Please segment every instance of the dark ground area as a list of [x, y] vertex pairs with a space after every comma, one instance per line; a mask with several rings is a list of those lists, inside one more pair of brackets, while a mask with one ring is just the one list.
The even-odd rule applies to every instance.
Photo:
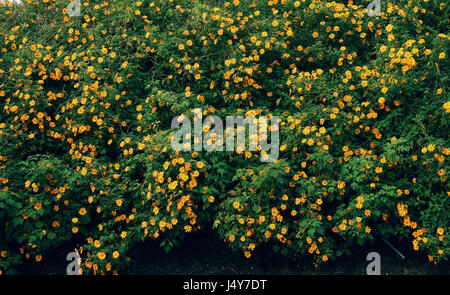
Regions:
[[[428, 261], [425, 255], [420, 255], [411, 249], [398, 247], [394, 242], [394, 246], [407, 258], [402, 259], [395, 251], [383, 242], [377, 243], [373, 247], [355, 248], [352, 256], [343, 257], [333, 261], [329, 261], [315, 269], [312, 260], [308, 257], [290, 259], [279, 254], [273, 254], [269, 248], [261, 248], [256, 250], [250, 259], [246, 259], [242, 253], [233, 251], [213, 232], [203, 232], [187, 235], [181, 246], [167, 253], [158, 246], [158, 242], [150, 240], [140, 244], [132, 250], [129, 256], [131, 260], [128, 271], [123, 271], [119, 274], [159, 275], [181, 274], [190, 275], [198, 274], [215, 275], [229, 275], [238, 274], [243, 275], [247, 274], [258, 275], [270, 274], [275, 275], [319, 275], [323, 274], [350, 275], [366, 275], [366, 268], [370, 261], [366, 261], [366, 255], [370, 252], [378, 252], [381, 257], [381, 274], [386, 275], [426, 275], [437, 274], [446, 275], [450, 274], [450, 266], [447, 262], [436, 266]], [[30, 263], [23, 266], [20, 270], [20, 274], [41, 275], [65, 274], [67, 263], [65, 257], [74, 248], [63, 248], [55, 252], [53, 257], [45, 257], [41, 263]]]

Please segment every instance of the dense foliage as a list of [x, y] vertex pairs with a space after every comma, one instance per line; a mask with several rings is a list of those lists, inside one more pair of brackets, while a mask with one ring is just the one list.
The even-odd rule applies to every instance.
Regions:
[[[128, 250], [143, 239], [158, 239], [166, 250], [182, 244], [183, 237], [202, 228], [214, 228], [229, 246], [250, 257], [255, 248], [265, 243], [285, 255], [312, 255], [317, 264], [349, 253], [353, 244], [365, 245], [378, 238], [397, 239], [424, 253], [435, 263], [449, 258], [449, 129], [450, 101], [448, 97], [448, 2], [435, 0], [382, 1], [382, 16], [367, 16], [366, 8], [370, 1], [267, 0], [203, 0], [81, 1], [81, 16], [68, 17], [65, 8], [70, 1], [42, 0], [25, 0], [22, 5], [1, 5], [0, 10], [0, 273], [11, 273], [26, 259], [42, 261], [63, 243], [72, 243], [82, 255], [83, 273], [115, 273], [126, 266]], [[170, 144], [172, 118], [182, 114], [191, 117], [193, 108], [202, 108], [204, 115], [277, 115], [281, 118], [280, 156], [277, 162], [263, 163], [258, 152], [174, 152]]]

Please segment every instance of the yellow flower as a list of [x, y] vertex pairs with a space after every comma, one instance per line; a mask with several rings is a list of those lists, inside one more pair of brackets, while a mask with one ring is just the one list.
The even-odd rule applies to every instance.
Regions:
[[444, 109], [445, 107], [446, 113], [449, 113], [450, 111], [450, 101], [447, 101], [447, 102], [443, 104]]
[[178, 185], [178, 181], [174, 181], [170, 183], [168, 187], [169, 187], [170, 190], [174, 190], [177, 186]]
[[104, 252], [99, 252], [97, 255], [97, 257], [101, 260], [105, 259], [106, 255]]

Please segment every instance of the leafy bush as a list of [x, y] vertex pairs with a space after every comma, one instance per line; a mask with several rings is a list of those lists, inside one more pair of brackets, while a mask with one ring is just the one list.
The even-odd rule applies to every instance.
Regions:
[[[187, 233], [213, 227], [230, 246], [250, 257], [255, 248], [265, 243], [285, 255], [313, 255], [317, 264], [349, 253], [353, 244], [365, 245], [380, 237], [404, 240], [435, 263], [449, 258], [449, 148], [448, 51], [448, 5], [442, 0], [384, 2], [381, 17], [369, 17], [366, 13], [367, 1], [341, 3], [315, 0], [225, 1], [156, 0], [128, 1], [82, 1], [80, 17], [69, 17], [64, 9], [70, 1], [28, 0], [21, 5], [2, 5], [0, 12], [0, 272], [11, 272], [26, 259], [41, 261], [62, 243], [71, 242], [82, 256], [84, 273], [115, 273], [127, 265], [127, 252], [133, 245], [146, 238], [158, 239], [167, 251], [180, 244]], [[280, 159], [272, 163], [262, 163], [258, 152], [174, 152], [170, 145], [172, 117], [184, 114], [191, 118], [193, 108], [202, 108], [204, 115], [275, 115], [281, 118]]]

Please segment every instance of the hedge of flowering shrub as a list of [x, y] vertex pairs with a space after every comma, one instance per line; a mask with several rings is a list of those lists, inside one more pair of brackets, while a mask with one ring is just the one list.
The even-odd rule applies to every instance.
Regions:
[[[254, 250], [264, 243], [285, 255], [312, 255], [316, 265], [349, 253], [353, 244], [367, 245], [380, 238], [399, 241], [428, 256], [434, 264], [449, 258], [448, 236], [450, 216], [449, 161], [450, 156], [448, 78], [449, 63], [448, 2], [436, 0], [382, 0], [381, 16], [367, 16], [366, 8], [370, 1], [266, 0], [203, 1], [185, 0], [153, 0], [131, 1], [81, 0], [81, 16], [68, 16], [66, 8], [70, 1], [26, 0], [20, 5], [1, 5], [0, 10], [0, 273], [12, 273], [27, 259], [41, 263], [64, 243], [72, 244], [81, 255], [83, 274], [115, 274], [127, 266], [127, 250], [144, 239], [157, 239], [167, 251], [176, 246], [183, 247], [184, 236], [205, 228], [213, 228], [229, 246], [250, 258]], [[170, 146], [172, 117], [184, 114], [191, 118], [193, 108], [202, 108], [204, 116], [251, 115], [280, 116], [280, 156], [276, 162], [260, 162], [260, 152], [175, 152]]]

